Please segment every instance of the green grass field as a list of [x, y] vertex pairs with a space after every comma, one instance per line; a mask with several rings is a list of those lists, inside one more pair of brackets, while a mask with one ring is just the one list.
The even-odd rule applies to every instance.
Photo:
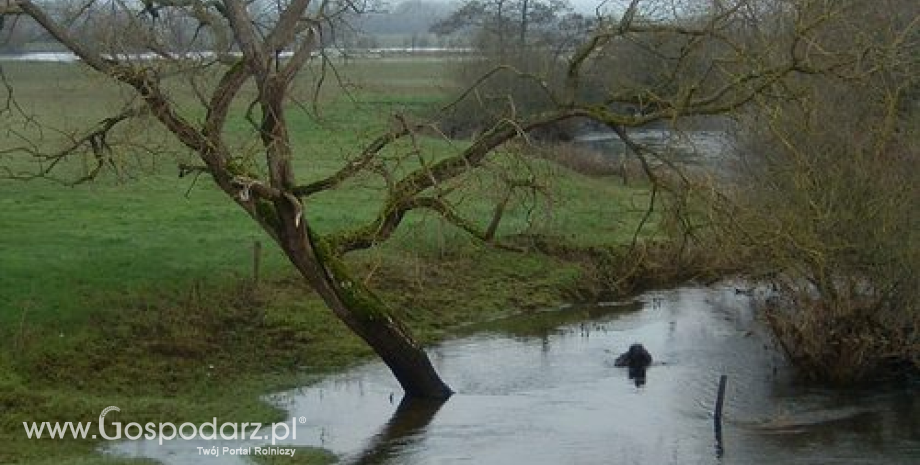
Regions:
[[[25, 182], [0, 180], [2, 274], [0, 278], [0, 321], [5, 328], [34, 321], [56, 321], [65, 326], [115, 293], [130, 300], [151, 294], [170, 295], [199, 280], [217, 283], [250, 273], [252, 241], [267, 239], [256, 225], [204, 179], [178, 178], [174, 159], [183, 156], [174, 144], [160, 142], [165, 154], [126, 154], [124, 179], [118, 183], [110, 172], [99, 181], [73, 187], [42, 179]], [[324, 105], [320, 121], [299, 110], [289, 115], [300, 157], [296, 166], [302, 179], [318, 179], [343, 165], [345, 159], [382, 131], [388, 116], [396, 109], [422, 110], [441, 96], [436, 74], [424, 93], [412, 85], [410, 95], [402, 93], [406, 81], [414, 82], [441, 69], [430, 62], [413, 63], [377, 61], [352, 66], [362, 100], [353, 101], [340, 95], [334, 103]], [[565, 235], [580, 243], [609, 242], [613, 236], [628, 234], [646, 200], [643, 192], [632, 192], [611, 181], [580, 176], [534, 161], [552, 191], [552, 205], [543, 200], [534, 216], [542, 233]], [[75, 65], [23, 64], [21, 70], [7, 65], [5, 70], [16, 87], [17, 102], [34, 110], [35, 118], [43, 125], [67, 132], [106, 115], [105, 110], [117, 107], [96, 77], [88, 76]], [[308, 212], [322, 232], [340, 229], [374, 218], [380, 206], [378, 181], [361, 179], [353, 185], [317, 196]], [[435, 219], [416, 215], [401, 236], [403, 242], [433, 246], [443, 237], [463, 236]], [[485, 225], [494, 200], [488, 175], [473, 179], [462, 209]], [[504, 230], [513, 233], [527, 228], [524, 207], [510, 212]], [[426, 143], [433, 159], [458, 148], [456, 144], [430, 139]], [[7, 154], [0, 162], [19, 169], [34, 168], [21, 155]], [[271, 270], [283, 269], [285, 262], [270, 246], [265, 265]], [[252, 131], [240, 117], [230, 123], [242, 141]], [[57, 172], [64, 178], [81, 169], [76, 161]], [[167, 137], [156, 128], [147, 138]], [[379, 79], [371, 86], [363, 84], [371, 75]], [[81, 113], [71, 114], [69, 108], [81, 108]], [[11, 136], [3, 146], [17, 143]]]
[[[302, 384], [368, 356], [370, 351], [349, 334], [291, 272], [285, 261], [255, 224], [205, 179], [178, 178], [175, 161], [189, 156], [148, 119], [119, 132], [118, 175], [108, 171], [96, 182], [72, 186], [45, 179], [26, 181], [0, 179], [0, 394], [0, 463], [116, 463], [94, 453], [97, 442], [25, 440], [22, 421], [90, 421], [107, 405], [120, 405], [123, 421], [194, 421], [213, 417], [271, 420], [280, 414], [257, 398], [266, 391]], [[425, 341], [432, 341], [460, 325], [560, 302], [579, 279], [578, 268], [549, 256], [502, 251], [479, 244], [433, 216], [414, 213], [390, 243], [349, 258], [353, 267], [397, 308]], [[320, 117], [294, 104], [289, 114], [297, 155], [298, 178], [305, 182], [329, 174], [386, 127], [394, 110], [421, 115], [443, 100], [450, 87], [444, 62], [369, 60], [341, 68], [353, 83], [350, 93], [328, 88], [320, 94]], [[550, 196], [535, 201], [522, 195], [509, 212], [500, 234], [536, 233], [581, 246], [619, 244], [630, 237], [649, 197], [641, 190], [623, 188], [616, 180], [578, 175], [544, 161], [526, 158], [526, 146], [497, 155], [492, 170], [521, 171], [523, 160], [544, 180]], [[67, 134], [118, 109], [118, 97], [102, 78], [90, 76], [77, 65], [3, 63], [3, 70], [14, 89], [18, 105], [40, 124], [4, 117], [0, 151], [34, 140], [38, 148], [49, 150], [66, 140]], [[377, 214], [382, 183], [372, 176], [361, 176], [344, 187], [309, 200], [307, 214], [323, 233], [349, 227]], [[494, 172], [469, 176], [456, 198], [461, 210], [485, 226], [496, 196]], [[259, 167], [241, 105], [230, 124], [240, 159]], [[258, 290], [250, 286], [252, 242], [264, 243], [263, 283]], [[461, 148], [463, 144], [429, 137], [420, 141], [431, 161]], [[19, 153], [2, 152], [0, 164], [20, 174], [35, 166]], [[85, 160], [73, 160], [61, 168], [63, 178], [83, 172]], [[396, 161], [412, 148], [403, 143], [386, 154]], [[311, 88], [306, 80], [298, 85], [298, 96], [309, 101]], [[183, 104], [191, 97], [177, 88], [172, 97]], [[140, 142], [157, 147], [156, 155], [139, 149]]]

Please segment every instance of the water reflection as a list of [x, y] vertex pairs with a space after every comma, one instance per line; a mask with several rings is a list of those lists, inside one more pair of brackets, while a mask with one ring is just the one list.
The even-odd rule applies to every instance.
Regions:
[[636, 387], [643, 387], [646, 383], [646, 373], [647, 369], [644, 367], [628, 367], [628, 379], [633, 380]]
[[387, 463], [391, 459], [399, 456], [401, 450], [422, 438], [426, 428], [446, 401], [428, 400], [422, 400], [403, 398], [393, 415], [387, 422], [382, 429], [370, 442], [350, 463], [354, 465], [375, 465]]

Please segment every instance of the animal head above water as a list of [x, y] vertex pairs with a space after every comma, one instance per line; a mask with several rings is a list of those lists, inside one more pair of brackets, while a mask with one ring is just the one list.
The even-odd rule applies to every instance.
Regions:
[[615, 366], [622, 367], [628, 367], [632, 369], [643, 369], [649, 366], [652, 361], [652, 355], [645, 349], [643, 345], [637, 343], [630, 346], [627, 352], [620, 355], [615, 361]]

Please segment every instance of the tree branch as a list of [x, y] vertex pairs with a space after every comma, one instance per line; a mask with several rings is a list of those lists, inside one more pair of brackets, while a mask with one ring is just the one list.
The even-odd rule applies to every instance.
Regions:
[[97, 123], [96, 127], [77, 137], [73, 138], [68, 146], [50, 154], [37, 152], [37, 149], [25, 148], [16, 148], [5, 150], [4, 153], [25, 152], [36, 159], [49, 164], [41, 167], [37, 173], [27, 175], [15, 174], [8, 169], [6, 171], [14, 179], [25, 180], [39, 178], [47, 178], [61, 162], [73, 155], [87, 150], [94, 156], [95, 164], [91, 170], [76, 180], [65, 182], [71, 185], [80, 184], [95, 179], [107, 163], [113, 164], [111, 157], [112, 149], [109, 140], [110, 133], [121, 123], [130, 119], [143, 115], [146, 111], [146, 107], [130, 107], [115, 115], [104, 119]]

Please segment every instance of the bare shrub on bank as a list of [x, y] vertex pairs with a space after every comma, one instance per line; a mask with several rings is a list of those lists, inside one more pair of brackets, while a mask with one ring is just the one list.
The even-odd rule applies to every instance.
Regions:
[[782, 348], [807, 377], [839, 383], [850, 382], [896, 368], [920, 367], [920, 230], [917, 213], [920, 209], [920, 148], [917, 56], [920, 51], [917, 5], [892, 1], [875, 3], [852, 2], [840, 13], [852, 19], [821, 32], [822, 41], [813, 45], [825, 60], [841, 60], [833, 75], [805, 76], [790, 83], [791, 99], [758, 98], [758, 105], [740, 119], [739, 165], [732, 188], [733, 208], [723, 211], [730, 250], [750, 258], [748, 269], [754, 275], [770, 276], [777, 292], [768, 302], [766, 316]]

